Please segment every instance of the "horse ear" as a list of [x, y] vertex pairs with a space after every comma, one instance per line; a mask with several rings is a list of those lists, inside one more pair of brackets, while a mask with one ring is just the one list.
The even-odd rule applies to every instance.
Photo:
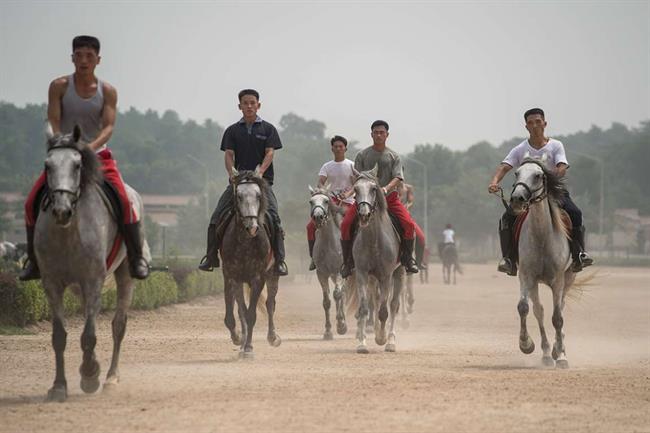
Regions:
[[46, 121], [44, 131], [46, 139], [46, 143], [47, 151], [49, 151], [52, 147], [54, 143], [54, 139], [55, 135], [54, 134], [53, 129], [49, 121]]
[[315, 191], [310, 184], [309, 186], [308, 184], [308, 188], [311, 194], [313, 195], [315, 192]]
[[524, 159], [526, 159], [530, 158], [530, 152], [528, 151], [526, 151], [524, 155]]
[[78, 143], [80, 138], [81, 138], [81, 127], [80, 129], [79, 125], [75, 125], [73, 131], [73, 139], [74, 143]]
[[329, 191], [331, 186], [331, 184], [328, 180], [323, 186], [323, 188], [327, 191]]
[[373, 177], [377, 177], [378, 171], [378, 166], [376, 163], [372, 170], [369, 171], [369, 172]]
[[236, 177], [240, 174], [239, 173], [235, 167], [232, 167], [231, 172], [232, 177]]
[[546, 163], [548, 159], [548, 155], [545, 153], [543, 153], [541, 158], [541, 162], [544, 164]]
[[254, 174], [257, 177], [262, 177], [261, 172], [261, 166], [259, 165], [257, 165], [255, 169]]

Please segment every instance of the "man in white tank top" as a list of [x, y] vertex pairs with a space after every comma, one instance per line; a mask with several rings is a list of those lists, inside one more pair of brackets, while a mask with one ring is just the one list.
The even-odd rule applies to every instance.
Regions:
[[[92, 36], [78, 36], [73, 39], [72, 46], [73, 50], [72, 59], [76, 69], [73, 74], [57, 78], [51, 82], [48, 94], [48, 120], [55, 134], [64, 134], [71, 133], [75, 125], [80, 126], [83, 140], [87, 146], [96, 152], [101, 165], [104, 178], [117, 194], [121, 207], [122, 220], [117, 223], [126, 245], [130, 272], [132, 277], [142, 279], [148, 277], [149, 268], [142, 251], [143, 240], [137, 214], [133, 210], [116, 163], [107, 144], [112, 134], [116, 117], [117, 91], [113, 86], [97, 78], [94, 72], [101, 59], [99, 55], [100, 47], [99, 40]], [[33, 238], [40, 196], [48, 180], [44, 171], [34, 185], [25, 204], [25, 218], [26, 222], [28, 259], [19, 278], [23, 280], [39, 279], [40, 275], [33, 248]]]
[[[512, 149], [496, 170], [495, 174], [488, 187], [490, 194], [499, 191], [499, 183], [510, 170], [519, 166], [527, 154], [533, 157], [540, 157], [545, 154], [550, 168], [554, 168], [559, 177], [564, 177], [569, 166], [562, 142], [545, 136], [544, 131], [547, 124], [543, 110], [539, 108], [534, 108], [525, 112], [524, 117], [530, 137]], [[583, 267], [591, 265], [593, 261], [584, 248], [584, 239], [585, 229], [582, 223], [582, 214], [580, 210], [573, 202], [567, 190], [560, 205], [569, 215], [572, 222], [571, 240], [570, 244], [573, 261], [572, 266], [573, 272], [580, 272]], [[503, 257], [498, 266], [498, 271], [514, 276], [518, 273], [514, 257], [516, 252], [513, 243], [515, 215], [508, 209], [502, 216], [499, 226], [499, 232]]]
[[[320, 169], [318, 185], [321, 187], [326, 183], [330, 183], [330, 190], [332, 194], [332, 201], [336, 204], [347, 207], [354, 204], [352, 183], [354, 162], [344, 157], [347, 150], [347, 139], [339, 135], [335, 135], [331, 140], [331, 150], [334, 155], [334, 159], [325, 163]], [[311, 218], [307, 226], [307, 230], [309, 253], [312, 258], [309, 268], [310, 271], [317, 269], [313, 260], [313, 249], [315, 241], [315, 237], [316, 227], [314, 222]]]

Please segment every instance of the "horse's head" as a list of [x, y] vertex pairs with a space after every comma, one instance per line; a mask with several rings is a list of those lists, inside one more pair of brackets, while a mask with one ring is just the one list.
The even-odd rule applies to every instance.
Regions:
[[264, 218], [264, 214], [266, 210], [266, 182], [259, 173], [259, 167], [254, 171], [245, 171], [239, 172], [233, 168], [235, 204], [236, 212], [250, 238], [257, 235], [260, 223], [259, 221]]
[[330, 197], [329, 184], [325, 184], [323, 187], [318, 187], [315, 189], [309, 186], [309, 190], [311, 194], [310, 203], [310, 215], [314, 222], [317, 228], [321, 227], [327, 222], [329, 215]]
[[68, 225], [76, 207], [83, 185], [89, 180], [97, 181], [99, 177], [96, 156], [80, 139], [81, 131], [79, 127], [75, 126], [73, 132], [68, 134], [53, 134], [51, 127], [48, 122], [46, 131], [47, 145], [47, 156], [44, 163], [48, 186], [48, 195], [57, 224], [64, 226]]
[[383, 192], [378, 182], [377, 173], [378, 168], [376, 165], [372, 170], [358, 173], [354, 183], [355, 199], [357, 206], [357, 211], [359, 219], [359, 223], [362, 228], [367, 226], [378, 205], [381, 207], [384, 200]]
[[532, 204], [543, 200], [547, 195], [546, 187], [547, 173], [545, 166], [546, 159], [544, 155], [541, 159], [526, 157], [523, 161], [519, 168], [515, 170], [515, 181], [511, 195], [510, 202], [510, 206], [515, 213], [519, 214], [527, 209]]

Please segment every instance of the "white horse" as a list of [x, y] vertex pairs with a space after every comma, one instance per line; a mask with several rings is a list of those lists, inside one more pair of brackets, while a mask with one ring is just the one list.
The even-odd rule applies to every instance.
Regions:
[[[552, 367], [554, 358], [556, 368], [568, 368], [564, 342], [562, 313], [566, 296], [575, 280], [575, 274], [570, 270], [571, 256], [568, 241], [568, 232], [562, 222], [560, 209], [557, 203], [561, 196], [564, 187], [561, 179], [546, 167], [546, 158], [540, 159], [526, 158], [515, 172], [516, 179], [509, 204], [517, 215], [528, 209], [528, 215], [522, 226], [519, 241], [519, 262], [520, 298], [518, 308], [521, 324], [519, 340], [519, 347], [523, 353], [529, 354], [534, 351], [535, 345], [527, 330], [526, 319], [529, 309], [529, 296], [532, 301], [534, 313], [539, 325], [543, 355], [542, 360], [544, 365]], [[551, 351], [544, 327], [543, 318], [544, 310], [539, 298], [538, 285], [541, 281], [552, 289], [553, 299], [553, 309], [552, 322], [555, 329], [555, 343]]]

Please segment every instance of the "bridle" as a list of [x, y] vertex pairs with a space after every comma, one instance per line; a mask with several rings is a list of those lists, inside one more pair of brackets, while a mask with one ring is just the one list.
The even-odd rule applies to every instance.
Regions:
[[[526, 190], [528, 197], [525, 203], [525, 207], [527, 208], [531, 205], [543, 200], [547, 197], [546, 180], [547, 182], [546, 174], [544, 173], [542, 175], [542, 184], [540, 187], [533, 190], [524, 182], [518, 182], [514, 183], [512, 188], [511, 195], [518, 186], [522, 186]], [[540, 162], [533, 160], [528, 160], [521, 164], [521, 166], [532, 163], [538, 165], [544, 171], [544, 166]], [[535, 194], [539, 192], [536, 196]]]
[[[314, 211], [317, 209], [321, 209], [323, 212], [324, 216], [321, 223], [316, 226], [318, 227], [322, 226], [328, 221], [329, 217], [329, 212], [326, 208], [319, 204], [318, 205], [314, 205], [311, 210], [311, 216], [313, 220]], [[326, 193], [318, 192], [312, 195], [312, 197], [313, 197], [317, 195], [321, 195], [324, 196], [329, 199], [329, 198]]]
[[257, 218], [260, 216], [258, 215], [242, 215], [238, 205], [237, 204], [237, 189], [240, 185], [251, 184], [258, 185], [257, 183], [251, 180], [242, 180], [242, 181], [234, 184], [233, 190], [234, 200], [235, 206], [234, 206], [236, 214], [239, 218]]
[[[50, 203], [54, 202], [54, 194], [57, 193], [67, 194], [72, 196], [71, 203], [71, 208], [75, 211], [81, 192], [81, 188], [80, 186], [74, 191], [69, 189], [61, 188], [53, 189], [47, 188], [47, 197], [48, 201], [43, 204], [43, 209], [47, 209]], [[81, 155], [81, 151], [75, 147], [71, 146], [57, 146], [50, 148], [48, 153], [57, 150], [67, 149], [75, 151]]]

